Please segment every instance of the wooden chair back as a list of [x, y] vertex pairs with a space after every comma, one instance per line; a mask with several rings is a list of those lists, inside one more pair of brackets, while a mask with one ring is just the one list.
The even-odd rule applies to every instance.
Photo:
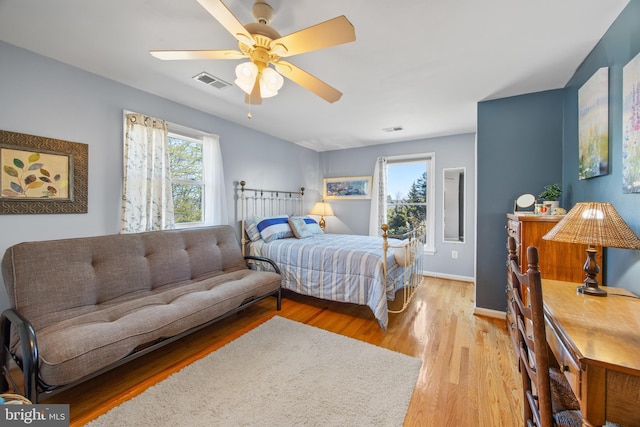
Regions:
[[545, 332], [545, 326], [540, 272], [538, 268], [538, 253], [537, 248], [532, 246], [527, 248], [527, 256], [528, 268], [525, 274], [520, 273], [520, 267], [516, 250], [516, 242], [513, 237], [509, 237], [508, 244], [509, 253], [508, 258], [508, 277], [514, 290], [515, 308], [515, 318], [517, 322], [518, 336], [518, 349], [519, 369], [521, 374], [524, 400], [524, 419], [527, 426], [551, 427], [554, 425], [552, 407], [552, 399], [549, 372], [550, 363]]

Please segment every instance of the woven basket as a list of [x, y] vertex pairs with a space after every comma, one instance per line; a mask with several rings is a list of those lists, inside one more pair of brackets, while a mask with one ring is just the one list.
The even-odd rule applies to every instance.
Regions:
[[0, 394], [0, 397], [4, 399], [4, 404], [33, 404], [30, 400], [23, 396], [19, 394], [7, 393], [3, 394]]

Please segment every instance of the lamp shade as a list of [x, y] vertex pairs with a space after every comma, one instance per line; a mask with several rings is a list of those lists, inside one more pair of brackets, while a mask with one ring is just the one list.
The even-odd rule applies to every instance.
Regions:
[[640, 249], [640, 240], [616, 211], [612, 204], [601, 202], [583, 202], [575, 205], [558, 224], [553, 227], [548, 233], [544, 235], [542, 239], [560, 242], [585, 244], [595, 246], [631, 249]]
[[324, 202], [317, 202], [312, 209], [310, 213], [311, 215], [328, 216], [334, 216], [334, 213], [331, 207], [328, 203]]
[[235, 72], [237, 77], [234, 83], [243, 90], [246, 94], [251, 94], [255, 85], [258, 74], [258, 67], [254, 63], [250, 62], [244, 62], [235, 67]]
[[283, 86], [284, 80], [282, 76], [277, 72], [271, 68], [266, 68], [262, 69], [260, 80], [260, 93], [262, 98], [272, 97], [278, 94], [279, 89]]

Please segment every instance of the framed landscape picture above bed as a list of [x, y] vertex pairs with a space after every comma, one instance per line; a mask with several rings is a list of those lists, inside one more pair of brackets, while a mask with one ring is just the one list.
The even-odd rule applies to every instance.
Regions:
[[324, 178], [323, 183], [323, 198], [326, 200], [349, 199], [371, 199], [372, 176], [355, 176], [353, 177], [346, 177]]

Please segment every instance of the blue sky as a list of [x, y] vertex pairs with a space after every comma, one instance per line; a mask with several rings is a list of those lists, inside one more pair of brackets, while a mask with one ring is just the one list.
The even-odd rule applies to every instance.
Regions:
[[388, 192], [395, 200], [399, 192], [402, 197], [406, 197], [411, 186], [426, 171], [426, 163], [423, 161], [412, 163], [387, 164], [388, 178]]

